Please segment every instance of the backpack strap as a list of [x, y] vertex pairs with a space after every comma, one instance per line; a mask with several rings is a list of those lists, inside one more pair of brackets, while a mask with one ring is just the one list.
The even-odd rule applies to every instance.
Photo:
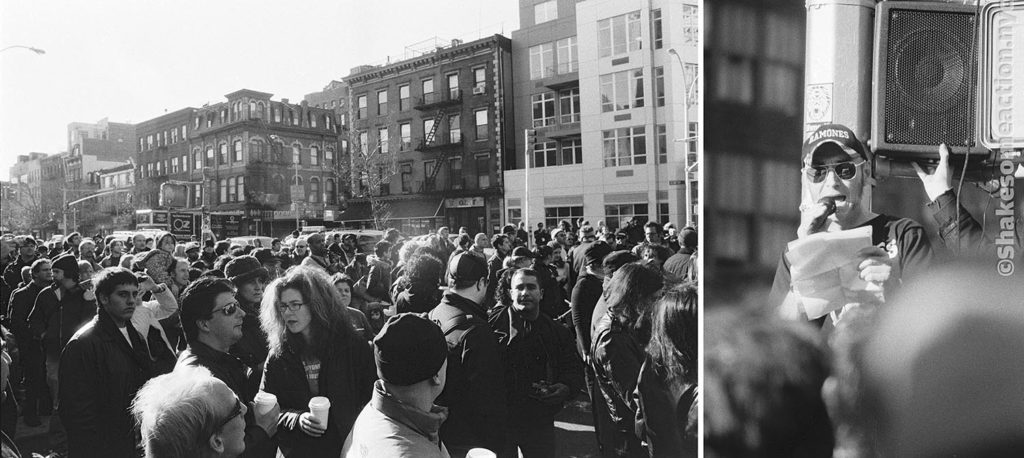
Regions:
[[458, 346], [464, 339], [466, 334], [480, 325], [480, 319], [473, 319], [473, 315], [458, 314], [445, 319], [431, 318], [441, 329], [450, 349]]

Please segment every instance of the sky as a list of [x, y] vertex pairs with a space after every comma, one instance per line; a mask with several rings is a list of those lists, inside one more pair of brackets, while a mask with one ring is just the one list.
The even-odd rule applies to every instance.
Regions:
[[446, 0], [442, 1], [394, 0], [353, 1], [347, 0], [221, 0], [213, 1], [91, 0], [0, 1], [0, 48], [20, 44], [45, 50], [43, 56], [19, 47], [0, 52], [0, 180], [5, 180], [18, 155], [36, 152], [55, 154], [67, 150], [67, 124], [74, 122], [94, 123], [106, 117], [112, 122], [138, 123], [178, 109], [223, 101], [224, 95], [243, 88], [272, 93], [274, 100], [300, 101], [304, 95], [322, 90], [332, 80], [339, 80], [357, 65], [383, 63], [388, 56], [402, 57], [406, 47], [438, 36], [444, 44], [455, 38], [470, 40], [518, 29], [518, 0]]

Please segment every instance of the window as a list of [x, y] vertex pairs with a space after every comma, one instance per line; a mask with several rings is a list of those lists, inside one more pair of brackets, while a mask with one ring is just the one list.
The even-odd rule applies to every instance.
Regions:
[[309, 197], [308, 202], [315, 203], [320, 203], [320, 197], [321, 199], [320, 190], [320, 180], [316, 177], [311, 177], [309, 184]]
[[387, 103], [387, 90], [385, 89], [377, 92], [377, 105], [378, 103], [377, 112], [378, 116], [382, 116], [386, 115], [388, 110]]
[[657, 153], [658, 163], [667, 163], [667, 138], [666, 127], [663, 123], [656, 126], [656, 137]]
[[561, 155], [562, 165], [577, 164], [582, 164], [582, 144], [581, 139], [577, 138], [575, 139], [568, 139], [561, 142]]
[[531, 97], [532, 101], [533, 127], [542, 127], [554, 124], [555, 114], [555, 100], [554, 93], [549, 92], [539, 94], [535, 94]]
[[479, 109], [474, 111], [476, 131], [476, 140], [486, 140], [488, 137], [488, 116], [487, 109]]
[[194, 119], [194, 129], [198, 129], [200, 127], [201, 119], [200, 121], [200, 116], [196, 116]]
[[170, 131], [171, 137], [171, 143], [177, 143], [178, 141], [178, 133], [177, 129]]
[[400, 173], [401, 189], [402, 193], [412, 193], [412, 164], [406, 163], [400, 165]]
[[147, 149], [151, 149], [153, 148], [154, 140], [153, 142], [154, 139], [152, 134], [151, 134], [147, 136]]
[[211, 113], [207, 113], [206, 116], [206, 127], [208, 128], [213, 126], [214, 115]]
[[478, 189], [490, 188], [490, 157], [487, 155], [479, 155], [475, 157]]
[[334, 152], [332, 148], [327, 148], [325, 151], [325, 161], [328, 162], [333, 162], [334, 160]]
[[301, 146], [297, 144], [292, 144], [292, 165], [301, 165]]
[[507, 208], [508, 214], [507, 224], [512, 224], [517, 226], [522, 220], [522, 208], [516, 207]]
[[698, 122], [689, 122], [688, 124], [686, 143], [688, 147], [687, 148], [688, 153], [694, 155], [690, 163], [691, 165], [696, 162], [697, 145], [698, 127]]
[[326, 202], [329, 204], [337, 204], [337, 197], [335, 183], [334, 179], [325, 179], [325, 190]]
[[648, 206], [645, 202], [644, 204], [631, 204], [605, 205], [606, 225], [609, 229], [617, 229], [621, 227], [625, 227], [627, 222], [631, 218], [635, 218], [639, 221], [641, 225], [646, 223], [648, 219]]
[[367, 99], [365, 95], [361, 95], [357, 97], [357, 105], [358, 109], [356, 115], [356, 119], [365, 119], [367, 116]]
[[384, 127], [378, 129], [378, 135], [377, 139], [379, 147], [379, 151], [383, 154], [387, 154], [389, 151], [389, 135], [388, 128]]
[[400, 151], [406, 151], [411, 149], [411, 123], [403, 123], [399, 125], [401, 140]]
[[197, 171], [203, 167], [202, 152], [198, 149], [193, 149], [193, 161], [194, 167]]
[[530, 64], [530, 75], [531, 80], [544, 78], [553, 75], [554, 71], [554, 47], [553, 43], [544, 43], [529, 48]]
[[663, 30], [661, 9], [655, 9], [650, 12], [652, 24], [653, 44], [654, 49], [661, 49], [663, 46]]
[[580, 122], [580, 99], [579, 88], [573, 88], [559, 93], [560, 115], [560, 123], [565, 124], [576, 123]]
[[275, 175], [273, 178], [272, 191], [280, 196], [282, 200], [286, 190], [285, 185], [284, 177], [281, 175]]
[[644, 106], [643, 79], [643, 69], [636, 69], [599, 76], [602, 112], [625, 110]]
[[192, 207], [199, 207], [203, 205], [203, 190], [204, 184], [194, 184], [193, 187], [192, 198], [193, 196]]
[[434, 84], [433, 79], [426, 79], [421, 81], [421, 86], [423, 97], [423, 103], [425, 104], [434, 102]]
[[188, 137], [187, 136], [186, 125], [183, 124], [181, 127], [181, 139], [183, 140], [187, 140]]
[[206, 167], [210, 167], [214, 166], [214, 150], [213, 146], [208, 146], [206, 152], [206, 161], [205, 165]]
[[545, 213], [545, 226], [549, 227], [558, 225], [559, 221], [563, 220], [576, 221], [583, 217], [583, 206], [564, 206], [562, 207], [545, 207], [544, 211]]
[[434, 174], [436, 165], [436, 161], [432, 160], [423, 162], [424, 170], [424, 191], [433, 191], [435, 188], [435, 181], [436, 177]]
[[436, 144], [436, 130], [432, 136], [430, 132], [434, 130], [434, 119], [427, 119], [423, 121], [424, 143], [427, 145], [432, 145]]
[[273, 110], [273, 121], [279, 124], [282, 120], [281, 108], [277, 106], [274, 106], [272, 112]]
[[253, 116], [254, 117], [260, 119], [262, 119], [264, 113], [265, 107], [264, 103], [261, 101], [256, 103], [256, 108], [255, 112]]
[[605, 167], [636, 165], [646, 164], [646, 156], [645, 128], [641, 126], [603, 131], [603, 154]]
[[368, 154], [368, 133], [364, 131], [359, 133], [359, 150], [362, 155], [365, 156]]
[[449, 160], [449, 179], [452, 189], [459, 190], [463, 188], [462, 165], [462, 157], [454, 157]]
[[449, 98], [453, 100], [459, 98], [461, 94], [459, 88], [459, 73], [453, 73], [446, 75], [447, 85], [449, 92]]
[[140, 137], [139, 140], [139, 150], [140, 152], [145, 150], [145, 139]]
[[557, 143], [553, 141], [549, 141], [547, 142], [539, 142], [534, 145], [533, 154], [533, 167], [557, 166]]
[[545, 22], [557, 19], [557, 1], [552, 0], [534, 5], [535, 24], [539, 24]]
[[698, 24], [699, 18], [697, 5], [689, 5], [683, 4], [683, 33], [684, 43], [689, 46], [697, 46], [700, 30]]
[[309, 127], [316, 128], [317, 126], [317, 115], [312, 112], [307, 112], [308, 123]]
[[319, 150], [316, 146], [311, 146], [309, 149], [309, 165], [316, 166], [320, 165]]
[[640, 11], [635, 11], [626, 14], [598, 21], [599, 49], [599, 57], [605, 57], [614, 56], [641, 49], [640, 24]]
[[218, 158], [219, 162], [217, 162], [221, 165], [227, 164], [229, 161], [228, 151], [228, 147], [226, 143], [220, 143], [219, 148], [219, 154]]
[[228, 197], [228, 179], [222, 179], [219, 181], [220, 187], [220, 196], [219, 203], [225, 203], [229, 202]]
[[664, 67], [659, 66], [654, 68], [654, 86], [656, 101], [656, 106], [661, 107], [665, 105], [665, 94], [664, 71]]
[[473, 76], [474, 80], [473, 91], [474, 94], [483, 94], [486, 88], [486, 72], [485, 67], [479, 67], [473, 69]]
[[558, 65], [556, 70], [560, 74], [574, 72], [578, 70], [578, 54], [576, 36], [561, 39], [556, 42], [557, 56]]
[[234, 162], [240, 162], [243, 160], [242, 155], [242, 144], [241, 140], [235, 140], [233, 144], [234, 154]]
[[178, 157], [175, 157], [171, 159], [171, 173], [175, 174], [179, 172], [179, 166]]
[[410, 88], [408, 84], [404, 84], [399, 86], [399, 111], [404, 111], [410, 109]]
[[188, 164], [188, 159], [187, 161], [188, 155], [184, 154], [180, 156], [181, 171], [186, 173], [189, 169]]
[[227, 191], [228, 193], [226, 202], [237, 202], [238, 198], [236, 181], [236, 177], [230, 177], [227, 181]]
[[[698, 76], [698, 65], [694, 63], [686, 63], [684, 69], [686, 90], [687, 104], [692, 106], [700, 100], [698, 92], [699, 88], [695, 83]], [[779, 92], [775, 92], [773, 88], [768, 91], [773, 92], [777, 98], [780, 92], [787, 93], [781, 97], [791, 97], [786, 99], [790, 105], [792, 103], [795, 110], [795, 104], [798, 99], [793, 93], [796, 89], [796, 83], [800, 80], [792, 78], [797, 78], [798, 73], [794, 70], [791, 74], [784, 74], [781, 83], [781, 87], [777, 88]]]
[[245, 177], [240, 175], [237, 179], [237, 183], [236, 187], [237, 193], [237, 197], [238, 201], [243, 202], [246, 200], [245, 195], [245, 184], [244, 186]]
[[454, 144], [461, 143], [462, 139], [461, 128], [461, 116], [458, 114], [453, 115], [449, 116], [448, 120], [449, 130], [449, 142]]

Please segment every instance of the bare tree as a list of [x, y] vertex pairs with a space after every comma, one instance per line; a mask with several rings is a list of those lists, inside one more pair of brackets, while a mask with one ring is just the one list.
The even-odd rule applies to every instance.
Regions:
[[[391, 182], [397, 171], [397, 154], [389, 148], [386, 150], [382, 147], [390, 143], [390, 139], [378, 139], [377, 145], [371, 150], [360, 140], [359, 131], [349, 130], [350, 153], [348, 162], [343, 161], [340, 174], [351, 176], [351, 196], [365, 198], [369, 201], [375, 228], [379, 230], [385, 230], [389, 225], [393, 214], [389, 202], [385, 197], [391, 194]], [[390, 126], [390, 115], [387, 121], [381, 125]]]

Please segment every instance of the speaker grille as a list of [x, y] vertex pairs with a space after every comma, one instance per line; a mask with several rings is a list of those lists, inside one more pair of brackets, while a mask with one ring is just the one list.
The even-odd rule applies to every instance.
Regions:
[[886, 79], [884, 113], [884, 138], [887, 143], [909, 145], [937, 145], [944, 142], [951, 145], [961, 146], [974, 145], [975, 133], [975, 100], [970, 89], [976, 78], [977, 53], [972, 53], [974, 29], [974, 15], [967, 13], [938, 12], [892, 9], [889, 16], [889, 36], [887, 44]]

